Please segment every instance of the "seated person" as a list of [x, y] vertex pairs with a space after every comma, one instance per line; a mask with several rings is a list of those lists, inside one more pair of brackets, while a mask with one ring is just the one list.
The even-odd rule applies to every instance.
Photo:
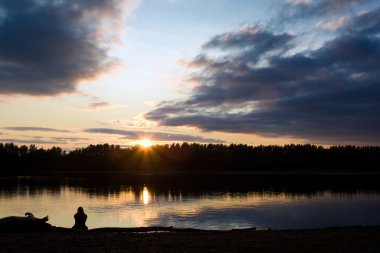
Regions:
[[84, 212], [84, 211], [82, 207], [78, 207], [77, 212], [74, 216], [75, 222], [74, 226], [71, 228], [76, 229], [83, 230], [87, 230], [88, 228], [85, 223], [86, 223], [87, 217], [87, 216]]

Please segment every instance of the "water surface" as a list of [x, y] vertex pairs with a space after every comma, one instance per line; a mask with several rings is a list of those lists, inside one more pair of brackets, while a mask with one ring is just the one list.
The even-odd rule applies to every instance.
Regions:
[[[239, 179], [235, 181], [228, 177], [221, 180], [214, 178], [198, 180], [187, 178], [182, 182], [176, 179], [155, 180], [151, 178], [142, 178], [130, 180], [110, 180], [81, 178], [72, 179], [62, 178], [44, 178], [19, 177], [15, 178], [1, 178], [0, 195], [0, 216], [21, 215], [28, 211], [38, 216], [49, 215], [50, 223], [55, 226], [70, 227], [74, 224], [73, 216], [78, 206], [83, 206], [88, 216], [88, 228], [105, 227], [173, 226], [178, 227], [188, 227], [204, 229], [224, 229], [256, 227], [260, 229], [317, 228], [336, 226], [380, 225], [380, 194], [375, 185], [363, 184], [363, 189], [356, 188], [352, 189], [344, 186], [331, 187], [332, 182], [325, 180], [305, 188], [304, 184], [289, 183], [283, 182], [284, 178], [278, 181], [260, 179]], [[321, 185], [320, 190], [316, 185]]]

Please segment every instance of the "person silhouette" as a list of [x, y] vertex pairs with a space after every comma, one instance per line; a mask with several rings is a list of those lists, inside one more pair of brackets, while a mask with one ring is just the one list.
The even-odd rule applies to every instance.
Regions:
[[78, 207], [77, 212], [74, 216], [75, 222], [74, 226], [71, 228], [76, 229], [83, 230], [87, 230], [88, 228], [85, 223], [86, 223], [87, 217], [88, 216], [84, 213], [84, 209], [82, 207]]

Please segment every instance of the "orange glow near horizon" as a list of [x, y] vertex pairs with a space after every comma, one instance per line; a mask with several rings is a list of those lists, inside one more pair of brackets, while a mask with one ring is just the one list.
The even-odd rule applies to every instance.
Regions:
[[147, 147], [151, 147], [152, 146], [152, 142], [150, 140], [146, 139], [143, 139], [139, 141], [139, 144], [144, 147], [147, 148]]

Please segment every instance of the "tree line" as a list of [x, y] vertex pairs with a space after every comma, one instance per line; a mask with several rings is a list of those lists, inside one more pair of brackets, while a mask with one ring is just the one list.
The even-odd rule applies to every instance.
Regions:
[[326, 147], [307, 144], [298, 145], [292, 144], [281, 146], [273, 145], [261, 146], [253, 146], [242, 144], [232, 144], [228, 145], [218, 144], [210, 144], [188, 143], [165, 145], [156, 145], [146, 148], [138, 145], [128, 148], [122, 148], [117, 145], [104, 144], [92, 145], [66, 152], [61, 147], [54, 147], [46, 149], [37, 147], [33, 145], [28, 146], [24, 145], [19, 146], [12, 143], [0, 143], [0, 173], [22, 173], [26, 174], [45, 173], [114, 172], [147, 173], [182, 172], [220, 172], [224, 171], [235, 172], [306, 171], [378, 171], [380, 167], [380, 146], [336, 146]]

